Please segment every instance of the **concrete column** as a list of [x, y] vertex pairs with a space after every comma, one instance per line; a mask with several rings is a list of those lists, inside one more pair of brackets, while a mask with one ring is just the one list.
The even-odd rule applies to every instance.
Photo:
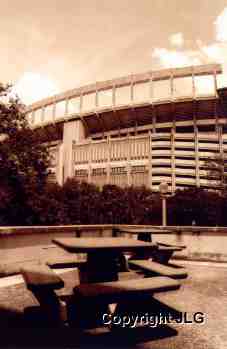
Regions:
[[61, 185], [63, 184], [63, 174], [64, 176], [63, 169], [63, 156], [64, 156], [63, 152], [64, 148], [63, 147], [63, 143], [59, 146], [58, 151], [58, 163], [56, 169], [56, 179], [58, 184]]
[[65, 101], [65, 110], [64, 115], [67, 116], [68, 116], [69, 112], [69, 101], [68, 97]]
[[219, 128], [219, 118], [217, 108], [217, 99], [216, 97], [214, 104], [214, 108], [215, 124], [215, 132], [218, 133], [219, 131], [218, 132]]
[[148, 182], [148, 186], [152, 191], [152, 135], [150, 130], [149, 132], [149, 136], [148, 134], [149, 140], [149, 145], [148, 162], [148, 178], [149, 178]]
[[108, 136], [107, 141], [107, 163], [106, 168], [107, 172], [106, 179], [106, 184], [110, 184], [110, 176], [111, 168], [110, 164], [111, 158], [111, 140], [110, 136]]
[[41, 124], [45, 122], [45, 107], [46, 106], [42, 107], [41, 118]]
[[92, 144], [91, 140], [90, 140], [88, 148], [88, 159], [89, 163], [88, 166], [88, 182], [91, 183], [92, 179], [92, 169], [91, 165], [92, 161], [91, 156]]
[[219, 147], [219, 151], [222, 156], [223, 156], [223, 136], [222, 127], [221, 124], [218, 128], [218, 135]]
[[149, 81], [149, 95], [151, 107], [152, 117], [152, 132], [155, 133], [156, 131], [156, 119], [155, 108], [153, 104], [154, 94], [154, 89], [153, 74], [151, 73]]
[[149, 81], [149, 94], [150, 104], [153, 104], [153, 78], [152, 73], [151, 73]]
[[35, 121], [35, 112], [33, 109], [32, 113], [31, 124], [33, 125]]
[[172, 193], [174, 193], [176, 188], [176, 169], [175, 152], [175, 137], [176, 131], [175, 122], [174, 120], [173, 125], [171, 132], [171, 171], [172, 189]]
[[214, 83], [214, 94], [217, 98], [217, 88], [218, 90], [217, 83], [217, 75], [216, 68], [213, 73]]
[[170, 77], [170, 78], [169, 82], [170, 80], [170, 100], [173, 101], [174, 99], [174, 77], [172, 71]]
[[133, 105], [134, 101], [134, 78], [132, 74], [131, 76], [130, 91], [130, 104]]
[[54, 123], [55, 122], [56, 114], [56, 103], [53, 104], [52, 113], [52, 122]]
[[152, 130], [154, 134], [156, 131], [156, 116], [155, 109], [153, 106], [152, 111]]
[[130, 146], [130, 139], [128, 136], [126, 145], [127, 149], [127, 184], [129, 187], [132, 183], [131, 178], [131, 161]]
[[192, 78], [192, 95], [194, 100], [196, 98], [196, 94], [195, 81], [195, 76], [193, 71]]
[[63, 163], [62, 163], [64, 170], [64, 175], [63, 182], [65, 182], [67, 178], [73, 177], [73, 172], [74, 174], [73, 167], [73, 151], [72, 147], [74, 141], [75, 145], [78, 141], [79, 142], [85, 138], [85, 130], [81, 120], [75, 120], [68, 122], [64, 123], [63, 134]]
[[167, 224], [167, 207], [166, 202], [166, 198], [163, 194], [162, 199], [162, 226], [166, 226]]
[[195, 139], [195, 164], [196, 180], [196, 186], [199, 187], [200, 187], [200, 173], [199, 156], [199, 143], [198, 130], [197, 125], [194, 125]]
[[[200, 187], [200, 165], [199, 150], [200, 152], [199, 145], [198, 129], [197, 122], [197, 108], [196, 95], [195, 95], [193, 103], [194, 103], [193, 108], [193, 119], [194, 137], [194, 141], [195, 159], [195, 178], [196, 186], [199, 187]], [[193, 87], [194, 85], [194, 74], [193, 76]], [[195, 90], [194, 88], [194, 92], [195, 94]]]
[[116, 88], [115, 84], [112, 88], [112, 108], [115, 109], [116, 103]]

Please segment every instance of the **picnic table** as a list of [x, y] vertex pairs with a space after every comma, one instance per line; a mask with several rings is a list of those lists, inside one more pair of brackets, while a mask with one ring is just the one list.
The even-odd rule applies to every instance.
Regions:
[[[118, 279], [119, 266], [119, 260], [125, 252], [129, 252], [133, 255], [139, 253], [151, 253], [155, 252], [157, 248], [156, 244], [137, 240], [129, 238], [118, 237], [112, 238], [108, 237], [80, 238], [64, 238], [54, 239], [53, 242], [60, 247], [71, 253], [83, 253], [87, 254], [87, 260], [78, 264], [80, 283], [74, 286], [72, 293], [66, 297], [62, 298], [55, 291], [64, 287], [64, 281], [50, 269], [48, 265], [37, 265], [36, 267], [24, 268], [21, 271], [28, 289], [30, 290], [38, 301], [40, 305], [42, 313], [49, 323], [54, 326], [61, 326], [64, 321], [61, 310], [63, 305], [66, 306], [67, 320], [69, 325], [78, 328], [91, 328], [99, 326], [103, 326], [103, 314], [109, 313], [114, 314], [123, 314], [137, 311], [142, 308], [147, 310], [152, 301], [154, 293], [176, 290], [180, 287], [180, 283], [176, 280], [170, 277], [166, 277], [164, 273], [155, 277], [145, 277], [129, 279]], [[109, 306], [115, 302], [115, 310], [113, 311]]]
[[77, 327], [87, 328], [94, 327], [101, 325], [102, 319], [102, 315], [109, 312], [109, 304], [116, 303], [117, 305], [115, 312], [122, 312], [122, 306], [124, 311], [131, 312], [136, 305], [139, 308], [150, 303], [153, 293], [160, 292], [164, 292], [178, 289], [180, 285], [177, 281], [163, 276], [152, 278], [145, 278], [129, 280], [118, 280], [118, 266], [119, 260], [124, 252], [137, 253], [143, 253], [147, 252], [151, 253], [157, 249], [156, 244], [123, 237], [109, 237], [79, 238], [76, 237], [72, 238], [59, 238], [52, 240], [55, 244], [71, 253], [87, 253], [87, 262], [82, 264], [79, 267], [80, 285], [75, 286], [74, 291], [74, 297], [71, 298], [68, 307], [68, 313], [69, 323]]
[[80, 282], [83, 283], [115, 281], [118, 280], [118, 272], [119, 270], [118, 265], [123, 253], [128, 252], [133, 253], [145, 253], [149, 252], [150, 254], [157, 249], [157, 245], [153, 243], [149, 243], [129, 238], [118, 237], [114, 238], [110, 237], [78, 238], [75, 237], [71, 238], [60, 238], [52, 240], [54, 243], [70, 253], [87, 253], [87, 262], [80, 265], [79, 268]]

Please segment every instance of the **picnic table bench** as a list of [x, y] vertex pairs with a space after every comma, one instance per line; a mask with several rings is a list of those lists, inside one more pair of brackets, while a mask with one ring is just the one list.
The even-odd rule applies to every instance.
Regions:
[[144, 295], [152, 295], [152, 293], [169, 291], [178, 289], [180, 286], [179, 282], [167, 277], [161, 277], [150, 278], [146, 278], [127, 280], [121, 280], [110, 282], [81, 284], [75, 287], [74, 290], [75, 294], [83, 298], [95, 298], [100, 301], [106, 303], [114, 303], [121, 302], [128, 299], [130, 297], [136, 298], [140, 297]]
[[146, 278], [127, 280], [121, 280], [110, 282], [81, 284], [74, 288], [74, 299], [69, 309], [69, 322], [72, 326], [80, 328], [88, 328], [102, 326], [103, 324], [103, 314], [110, 312], [109, 305], [111, 304], [115, 304], [115, 309], [112, 315], [117, 314], [122, 312], [128, 315], [133, 312], [148, 308], [152, 301], [152, 297], [154, 293], [164, 292], [176, 290], [180, 288], [180, 284], [178, 281], [165, 277], [158, 277]]
[[152, 260], [133, 260], [133, 259], [128, 261], [130, 267], [142, 270], [144, 272], [145, 276], [154, 276], [158, 275], [165, 276], [176, 279], [182, 279], [187, 277], [187, 272], [185, 268], [181, 267], [175, 267], [158, 263]]
[[158, 243], [158, 248], [152, 255], [152, 259], [157, 262], [163, 264], [168, 264], [169, 260], [170, 260], [174, 253], [175, 252], [181, 252], [182, 250], [182, 248], [181, 247], [166, 245], [168, 246], [159, 245]]
[[41, 264], [36, 266], [21, 268], [21, 272], [28, 290], [30, 290], [36, 299], [40, 303], [41, 310], [49, 323], [56, 325], [61, 323], [60, 312], [61, 303], [59, 298], [55, 292], [55, 290], [60, 289], [64, 287], [64, 282], [54, 271], [44, 264]]
[[78, 260], [74, 259], [76, 258], [68, 257], [69, 256], [66, 257], [64, 256], [60, 258], [52, 257], [54, 258], [49, 258], [45, 261], [48, 266], [52, 269], [72, 268], [77, 268], [81, 266], [81, 264], [82, 264], [86, 263], [86, 259], [83, 255], [83, 258]]
[[[152, 257], [155, 261], [163, 264], [167, 264], [174, 252], [182, 251], [187, 246], [183, 245], [168, 244], [166, 243], [156, 242], [156, 244], [158, 248], [152, 253]], [[113, 228], [115, 229], [114, 234], [117, 235], [120, 233], [125, 233], [133, 235], [137, 235], [137, 239], [141, 241], [152, 242], [152, 234], [155, 233], [166, 233], [170, 233], [170, 231], [162, 230], [155, 228]], [[147, 259], [151, 257], [147, 254], [137, 254], [136, 258], [137, 258]]]
[[[128, 266], [133, 269], [142, 270], [146, 276], [157, 275], [167, 276], [176, 279], [187, 278], [187, 273], [185, 269], [181, 267], [170, 265], [169, 262], [174, 252], [179, 252], [183, 250], [187, 246], [183, 245], [167, 244], [168, 243], [157, 242], [157, 248], [152, 251], [152, 254], [146, 253], [137, 253], [131, 256], [128, 260]], [[155, 228], [118, 228], [118, 233], [122, 232], [138, 236], [138, 240], [147, 241], [152, 241], [152, 233], [167, 233], [166, 229], [162, 231], [162, 230]], [[115, 227], [115, 234], [117, 232]]]

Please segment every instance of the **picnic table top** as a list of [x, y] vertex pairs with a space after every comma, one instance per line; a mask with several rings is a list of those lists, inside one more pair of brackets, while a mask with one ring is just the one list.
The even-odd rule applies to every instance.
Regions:
[[157, 246], [155, 243], [145, 242], [129, 238], [117, 237], [111, 238], [113, 237], [93, 237], [81, 238], [73, 237], [71, 238], [61, 238], [53, 239], [53, 243], [63, 248], [69, 252], [91, 252], [111, 250], [118, 251], [128, 251], [141, 249], [146, 250], [154, 250]]

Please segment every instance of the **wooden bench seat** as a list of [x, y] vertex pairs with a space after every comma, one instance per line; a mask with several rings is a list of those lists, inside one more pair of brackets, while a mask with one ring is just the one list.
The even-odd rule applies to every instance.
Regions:
[[[13, 263], [0, 263], [0, 278], [5, 277], [21, 274], [21, 270], [24, 269], [26, 270], [32, 268], [32, 269], [37, 266], [40, 265], [38, 261], [38, 260], [33, 259], [35, 260], [29, 261], [21, 261]], [[86, 259], [77, 260], [74, 256], [65, 256], [61, 257], [51, 257], [43, 261], [43, 265], [48, 265], [51, 269], [72, 268], [76, 268], [80, 266], [82, 264], [86, 262]]]
[[175, 252], [180, 252], [182, 251], [182, 247], [176, 246], [172, 246], [163, 244], [157, 244], [158, 248], [152, 253], [152, 259], [157, 262], [163, 264], [168, 264], [169, 261]]
[[165, 276], [176, 279], [182, 279], [187, 277], [187, 271], [184, 269], [186, 268], [167, 266], [169, 265], [164, 265], [154, 261], [150, 260], [129, 260], [128, 262], [130, 266], [138, 268], [142, 270], [147, 276], [156, 275]]
[[159, 242], [157, 242], [158, 246], [171, 247], [176, 248], [181, 250], [186, 248], [186, 245], [180, 245], [170, 244]]
[[173, 252], [182, 251], [182, 248], [181, 247], [171, 246], [162, 245], [158, 244], [158, 250], [156, 251], [165, 251], [163, 252], [167, 251], [168, 253], [168, 251]]
[[64, 287], [64, 282], [55, 272], [50, 269], [47, 265], [44, 264], [26, 268], [21, 268], [21, 272], [27, 287], [32, 293], [39, 303], [40, 305], [40, 309], [44, 317], [47, 321], [45, 325], [57, 326], [62, 325], [61, 308], [61, 302], [59, 298], [55, 292], [55, 290], [60, 289]]
[[46, 263], [49, 267], [54, 269], [69, 268], [76, 268], [80, 266], [82, 264], [86, 263], [86, 259], [85, 258], [82, 260], [77, 260], [74, 256], [71, 256], [67, 257], [61, 257], [55, 258], [57, 257], [52, 258], [48, 258], [46, 261]]
[[115, 303], [116, 307], [113, 314], [119, 314], [123, 311], [124, 314], [129, 314], [147, 309], [152, 301], [152, 297], [154, 293], [176, 290], [180, 287], [180, 283], [178, 281], [165, 277], [154, 277], [152, 278], [146, 278], [116, 281], [99, 283], [81, 284], [74, 288], [74, 298], [69, 309], [68, 315], [69, 323], [76, 327], [83, 328], [90, 328], [103, 326], [103, 314], [110, 312], [109, 305]]
[[[151, 278], [145, 278], [94, 283], [80, 284], [74, 288], [74, 297], [72, 297], [68, 307], [68, 320], [70, 325], [80, 328], [91, 328], [103, 326], [103, 314], [108, 313], [119, 314], [123, 311], [124, 314], [130, 314], [134, 312], [143, 311], [147, 310], [152, 301], [152, 297], [154, 293], [176, 290], [180, 287], [180, 283], [178, 281], [165, 277], [155, 277]], [[114, 312], [110, 309], [110, 304], [114, 304], [116, 304]]]
[[21, 269], [24, 267], [32, 267], [38, 264], [38, 262], [36, 261], [28, 261], [30, 262], [24, 261], [19, 262], [9, 263], [0, 263], [0, 278], [5, 277], [21, 274]]
[[81, 284], [77, 286], [74, 290], [75, 294], [83, 297], [94, 298], [104, 300], [110, 303], [115, 303], [131, 295], [134, 296], [152, 295], [153, 293], [169, 291], [178, 289], [180, 287], [180, 283], [178, 281], [165, 277], [159, 277], [149, 278], [145, 278], [129, 280], [123, 280], [111, 282], [98, 283], [88, 284]]
[[31, 291], [42, 290], [52, 290], [59, 289], [64, 287], [64, 283], [62, 279], [47, 266], [48, 265], [40, 264], [42, 265], [32, 266], [34, 267], [21, 268], [21, 272], [22, 274], [28, 289]]

